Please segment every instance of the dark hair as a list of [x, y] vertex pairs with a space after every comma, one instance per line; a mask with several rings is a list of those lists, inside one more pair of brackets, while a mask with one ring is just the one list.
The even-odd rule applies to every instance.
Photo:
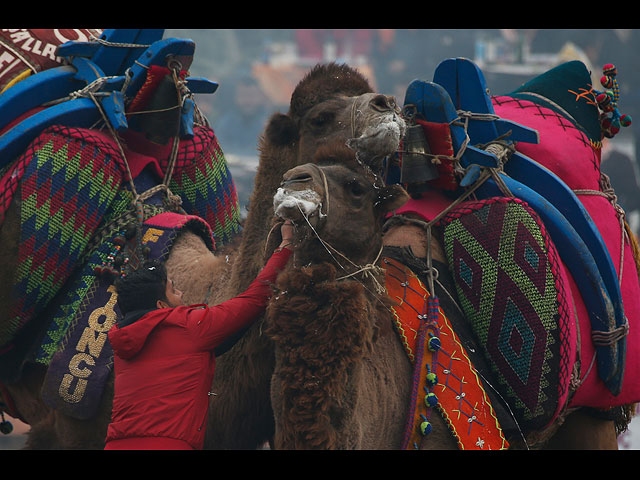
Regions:
[[117, 303], [122, 315], [135, 310], [149, 310], [157, 308], [157, 301], [165, 298], [167, 276], [164, 264], [156, 261], [151, 261], [145, 263], [139, 268], [128, 273], [124, 278], [120, 278], [116, 280], [115, 285], [118, 295]]

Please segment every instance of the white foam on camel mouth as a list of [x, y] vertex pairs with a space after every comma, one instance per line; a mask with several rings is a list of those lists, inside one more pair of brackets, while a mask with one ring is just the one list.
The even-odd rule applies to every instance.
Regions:
[[284, 218], [285, 210], [293, 208], [298, 209], [307, 217], [317, 210], [321, 205], [321, 199], [317, 192], [309, 189], [299, 191], [293, 190], [293, 191], [285, 189], [281, 187], [277, 191], [273, 199], [275, 215]]
[[375, 153], [383, 156], [394, 152], [398, 149], [400, 142], [406, 131], [406, 124], [403, 119], [395, 115], [388, 115], [375, 125], [371, 125], [367, 126], [359, 137], [349, 139], [346, 144], [354, 150], [367, 153]]
[[363, 133], [360, 138], [374, 137], [379, 136], [387, 136], [400, 139], [404, 132], [404, 125], [399, 123], [395, 120], [390, 119], [381, 122], [377, 125], [373, 126], [368, 126]]

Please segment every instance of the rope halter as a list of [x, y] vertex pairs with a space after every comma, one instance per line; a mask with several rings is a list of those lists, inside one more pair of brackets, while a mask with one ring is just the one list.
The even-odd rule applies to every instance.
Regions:
[[[337, 278], [335, 280], [343, 280], [361, 274], [364, 279], [369, 279], [373, 283], [377, 294], [383, 294], [386, 290], [376, 277], [384, 272], [382, 268], [376, 265], [381, 257], [383, 247], [382, 242], [375, 258], [372, 262], [365, 265], [358, 265], [337, 249], [324, 240], [309, 220], [308, 215], [304, 212], [299, 204], [296, 205], [312, 232], [340, 269], [346, 272], [347, 270], [337, 257], [340, 257], [354, 267], [355, 271]], [[321, 206], [325, 204], [325, 210], [324, 215], [320, 210], [320, 215], [325, 222], [327, 221], [329, 212], [330, 197], [327, 178], [325, 172], [317, 164], [310, 164], [319, 174], [323, 184], [323, 191]]]

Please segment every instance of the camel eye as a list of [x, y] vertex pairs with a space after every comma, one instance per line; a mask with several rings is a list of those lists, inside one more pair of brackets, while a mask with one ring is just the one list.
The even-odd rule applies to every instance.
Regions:
[[346, 186], [348, 191], [354, 196], [359, 197], [365, 194], [366, 192], [365, 186], [361, 184], [361, 183], [354, 179], [354, 180], [349, 181]]
[[332, 122], [335, 116], [333, 112], [329, 112], [325, 111], [326, 112], [321, 112], [310, 119], [310, 124], [312, 128], [317, 129], [321, 128]]

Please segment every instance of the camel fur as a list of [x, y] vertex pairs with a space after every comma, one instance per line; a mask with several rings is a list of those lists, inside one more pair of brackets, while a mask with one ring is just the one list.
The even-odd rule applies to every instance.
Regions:
[[[277, 290], [268, 307], [265, 322], [265, 335], [275, 343], [275, 366], [271, 386], [271, 398], [275, 419], [274, 448], [282, 449], [394, 449], [400, 446], [407, 409], [412, 368], [393, 326], [391, 302], [384, 291], [377, 291], [373, 277], [353, 275], [351, 262], [360, 265], [376, 262], [382, 243], [382, 221], [385, 214], [405, 202], [409, 197], [399, 185], [382, 186], [366, 166], [356, 163], [353, 150], [337, 147], [318, 149], [313, 165], [298, 166], [285, 174], [283, 185], [288, 194], [315, 190], [323, 201], [320, 207], [304, 218], [292, 207], [275, 209], [282, 217], [291, 219], [296, 226], [294, 264], [278, 278]], [[456, 448], [445, 426], [442, 422], [439, 431], [429, 442], [434, 448]], [[326, 178], [327, 191], [322, 186]]]

